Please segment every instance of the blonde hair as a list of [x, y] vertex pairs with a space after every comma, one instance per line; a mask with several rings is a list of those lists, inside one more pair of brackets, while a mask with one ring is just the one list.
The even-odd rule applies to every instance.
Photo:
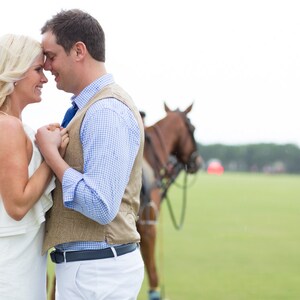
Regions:
[[36, 59], [42, 52], [42, 48], [40, 43], [32, 38], [27, 36], [22, 35], [6, 34], [0, 38], [0, 107], [5, 103], [7, 96], [13, 92], [14, 88], [14, 83], [21, 79], [33, 64]]

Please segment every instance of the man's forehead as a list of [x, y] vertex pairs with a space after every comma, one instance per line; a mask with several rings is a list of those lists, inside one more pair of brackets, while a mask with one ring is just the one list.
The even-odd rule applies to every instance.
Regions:
[[50, 45], [54, 45], [58, 44], [56, 42], [56, 36], [51, 32], [45, 32], [42, 36], [42, 44], [43, 46]]
[[56, 42], [56, 38], [52, 33], [51, 36], [48, 36], [44, 34], [42, 38], [42, 45], [43, 51], [45, 55], [53, 55], [58, 53], [63, 50], [63, 47], [57, 44]]

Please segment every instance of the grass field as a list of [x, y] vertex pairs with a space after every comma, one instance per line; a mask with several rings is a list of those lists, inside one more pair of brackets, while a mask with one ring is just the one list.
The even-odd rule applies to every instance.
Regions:
[[[157, 261], [165, 298], [171, 300], [287, 300], [300, 300], [300, 176], [281, 175], [245, 174], [228, 173], [221, 176], [199, 173], [194, 181], [187, 191], [187, 208], [184, 226], [179, 232], [173, 227], [166, 203], [163, 204], [158, 226], [159, 236], [157, 242]], [[181, 189], [174, 185], [170, 191], [169, 196], [177, 217], [180, 214], [183, 194]], [[138, 300], [146, 300], [148, 286], [146, 277]]]

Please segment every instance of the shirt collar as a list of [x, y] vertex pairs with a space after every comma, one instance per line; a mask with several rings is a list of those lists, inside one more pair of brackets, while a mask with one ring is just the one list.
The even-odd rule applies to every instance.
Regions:
[[97, 79], [89, 85], [82, 90], [77, 96], [73, 95], [71, 98], [71, 101], [76, 103], [77, 107], [78, 105], [79, 110], [82, 109], [93, 96], [106, 86], [115, 82], [112, 75], [110, 74], [105, 74]]

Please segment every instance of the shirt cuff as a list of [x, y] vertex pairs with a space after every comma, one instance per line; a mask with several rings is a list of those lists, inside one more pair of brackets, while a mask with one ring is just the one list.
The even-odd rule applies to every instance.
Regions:
[[79, 182], [82, 180], [83, 176], [81, 173], [71, 168], [68, 168], [65, 172], [63, 176], [62, 185], [63, 197], [63, 201], [64, 205], [68, 208], [74, 208], [75, 190]]

